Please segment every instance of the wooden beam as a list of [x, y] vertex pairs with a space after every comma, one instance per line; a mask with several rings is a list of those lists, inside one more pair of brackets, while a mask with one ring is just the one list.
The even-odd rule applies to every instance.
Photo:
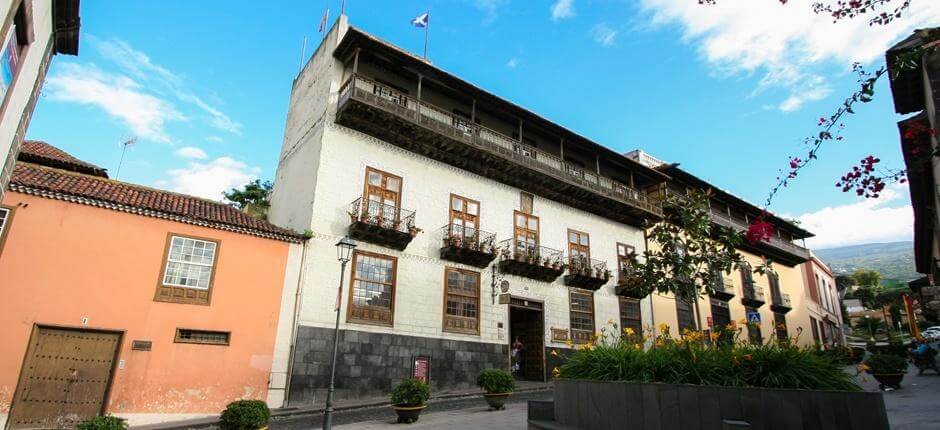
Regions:
[[474, 99], [472, 100], [471, 115], [471, 122], [474, 123], [476, 122], [476, 117], [475, 113], [476, 109], [476, 100]]
[[417, 96], [417, 100], [421, 102], [423, 75], [419, 74], [418, 77]]
[[353, 62], [353, 74], [355, 74], [358, 72], [358, 68], [359, 58], [360, 48], [356, 48], [354, 55]]
[[564, 160], [564, 138], [561, 138], [560, 141], [560, 158], [563, 162]]

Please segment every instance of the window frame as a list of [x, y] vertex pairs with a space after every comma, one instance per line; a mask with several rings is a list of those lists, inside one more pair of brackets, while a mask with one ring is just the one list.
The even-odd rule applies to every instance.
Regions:
[[[521, 211], [514, 211], [513, 216], [513, 248], [517, 254], [520, 251], [519, 246], [518, 235], [520, 228], [516, 223], [517, 217], [521, 216], [526, 219], [526, 224], [524, 228], [522, 228], [527, 234], [532, 232], [533, 230], [528, 227], [530, 219], [535, 219], [537, 228], [534, 230], [535, 248], [540, 247], [540, 218], [537, 216], [525, 213]], [[522, 253], [524, 254], [529, 253], [527, 249]]]
[[[168, 232], [164, 246], [161, 267], [158, 277], [156, 291], [153, 300], [159, 302], [201, 305], [210, 305], [221, 254], [221, 240], [217, 239], [172, 232]], [[207, 288], [201, 288], [189, 286], [183, 286], [165, 283], [166, 271], [168, 267], [170, 251], [172, 246], [172, 241], [175, 236], [185, 239], [197, 240], [205, 242], [211, 242], [215, 244], [215, 252]]]
[[[616, 248], [617, 262], [618, 278], [623, 275], [627, 268], [632, 266], [630, 258], [630, 253], [635, 254], [636, 251], [634, 246], [621, 242], [616, 242]], [[622, 246], [627, 253], [625, 254], [621, 254], [620, 250]]]
[[[442, 331], [448, 333], [475, 335], [480, 335], [481, 331], [480, 327], [482, 310], [481, 309], [481, 283], [482, 273], [477, 271], [463, 269], [447, 266], [444, 271], [443, 286], [444, 286], [443, 293], [442, 326]], [[475, 330], [470, 330], [453, 328], [449, 328], [447, 324], [448, 319], [465, 320], [473, 320], [473, 318], [449, 314], [447, 304], [448, 298], [451, 294], [449, 289], [448, 276], [449, 272], [457, 272], [465, 275], [472, 274], [476, 276], [476, 305]], [[464, 294], [452, 294], [464, 298], [475, 298]]]
[[[401, 202], [403, 191], [403, 178], [367, 165], [365, 169], [362, 198], [362, 208], [366, 215], [371, 215], [369, 204], [373, 201], [368, 198], [372, 195], [369, 188], [376, 188], [382, 190], [382, 200], [377, 203], [381, 204], [379, 213], [384, 216], [386, 193], [394, 193], [395, 197], [394, 210], [394, 217], [393, 221], [398, 222], [401, 216]], [[381, 185], [377, 186], [370, 184], [369, 179], [370, 173], [375, 173], [381, 176]], [[387, 188], [388, 179], [395, 179], [399, 182], [397, 191], [393, 191]]]
[[[580, 290], [573, 288], [569, 288], [569, 320], [571, 337], [572, 343], [579, 344], [587, 343], [591, 337], [595, 334], [597, 325], [595, 320], [596, 314], [596, 307], [595, 298], [593, 292], [586, 290]], [[582, 314], [590, 314], [591, 329], [586, 340], [578, 337], [576, 334], [584, 335], [587, 330], [574, 327], [574, 317], [575, 313]], [[589, 312], [573, 309], [574, 302], [573, 297], [576, 294], [588, 296], [590, 297], [590, 305], [591, 307]]]
[[[680, 336], [686, 330], [695, 330], [697, 326], [695, 319], [695, 314], [693, 308], [696, 304], [692, 303], [688, 303], [678, 297], [675, 297], [675, 301], [677, 321], [677, 328]], [[679, 306], [688, 306], [688, 309], [684, 311], [688, 314], [688, 324], [683, 326], [683, 318], [680, 316], [683, 311]]]
[[[467, 235], [467, 230], [466, 223], [471, 220], [474, 224], [473, 230], [477, 232], [477, 237], [480, 231], [481, 211], [481, 205], [479, 201], [455, 194], [451, 193], [449, 199], [448, 212], [449, 220], [450, 234], [454, 236], [454, 225], [460, 225], [461, 229], [460, 234], [460, 239], [466, 239]], [[462, 207], [460, 211], [454, 209], [454, 204], [455, 200], [459, 200], [463, 202]], [[476, 214], [471, 214], [468, 210], [471, 203], [476, 205]]]
[[[352, 258], [352, 268], [350, 274], [349, 286], [347, 296], [347, 303], [346, 322], [350, 324], [361, 324], [388, 327], [394, 327], [395, 301], [397, 294], [397, 280], [398, 258], [394, 256], [359, 250], [354, 250]], [[387, 323], [373, 319], [366, 319], [353, 316], [353, 307], [359, 307], [354, 304], [354, 298], [357, 267], [359, 258], [364, 256], [392, 261], [392, 266], [391, 293], [389, 307], [389, 319]]]
[[[208, 330], [177, 327], [174, 336], [174, 343], [196, 344], [201, 345], [224, 346], [229, 346], [231, 343], [231, 332], [219, 330]], [[183, 331], [187, 331], [211, 334], [225, 334], [225, 342], [216, 342], [194, 339], [183, 338], [181, 335]]]
[[2, 256], [4, 245], [9, 233], [11, 225], [13, 221], [16, 207], [12, 206], [4, 205], [0, 205], [0, 210], [6, 211], [6, 214], [2, 224], [0, 224], [0, 256]]
[[[2, 26], [0, 26], [0, 44], [7, 43], [6, 37], [20, 17], [20, 11], [22, 11], [22, 19], [25, 21], [20, 28], [13, 29], [12, 34], [17, 38], [16, 51], [17, 63], [15, 69], [11, 71], [13, 76], [10, 84], [5, 93], [0, 100], [0, 119], [4, 116], [12, 94], [20, 81], [19, 77], [22, 73], [23, 64], [26, 57], [33, 45], [34, 38], [33, 0], [13, 0], [10, 8]], [[2, 51], [3, 46], [0, 46], [0, 51]]]
[[[590, 235], [585, 232], [569, 228], [568, 227], [566, 240], [569, 259], [573, 259], [572, 250], [576, 250], [580, 256], [584, 256], [587, 264], [590, 264], [591, 254]], [[575, 235], [578, 239], [578, 243], [571, 242], [572, 235]], [[586, 239], [588, 245], [582, 245], [581, 243], [582, 239]]]
[[[643, 336], [642, 309], [642, 300], [628, 297], [618, 296], [618, 313], [620, 322], [621, 330], [623, 330], [628, 327], [632, 328], [634, 331], [636, 336]], [[633, 324], [628, 325], [625, 323], [624, 312], [624, 305], [634, 306], [634, 301], [635, 303], [637, 316], [635, 325]], [[634, 319], [628, 319], [631, 321]]]

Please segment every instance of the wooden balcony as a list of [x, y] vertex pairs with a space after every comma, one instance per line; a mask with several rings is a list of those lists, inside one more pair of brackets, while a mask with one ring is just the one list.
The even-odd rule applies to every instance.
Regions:
[[615, 295], [637, 299], [642, 299], [649, 295], [640, 292], [639, 279], [632, 268], [626, 268], [620, 271], [615, 289]]
[[771, 293], [771, 304], [770, 306], [771, 310], [775, 312], [786, 313], [792, 310], [792, 303], [789, 294], [783, 293]]
[[658, 202], [648, 199], [646, 195], [619, 182], [572, 165], [552, 154], [525, 144], [520, 141], [469, 121], [428, 103], [411, 97], [359, 75], [354, 75], [340, 88], [336, 118], [336, 122], [408, 150], [501, 182], [616, 221], [641, 227], [645, 220], [658, 220], [662, 218], [662, 212]]
[[716, 282], [713, 286], [711, 291], [710, 296], [720, 300], [729, 300], [735, 296], [735, 291], [732, 279], [722, 276], [719, 282]]
[[352, 238], [402, 251], [407, 247], [418, 231], [414, 224], [415, 212], [384, 204], [360, 198], [350, 204], [348, 213], [351, 219], [349, 234]]
[[524, 277], [545, 282], [552, 282], [564, 272], [566, 266], [562, 251], [540, 246], [532, 247], [522, 247], [516, 246], [513, 239], [508, 239], [499, 243], [500, 259], [498, 266], [500, 272]]
[[568, 286], [596, 291], [608, 282], [610, 278], [610, 272], [607, 268], [606, 262], [579, 256], [568, 256], [567, 274], [564, 277], [564, 283]]
[[485, 268], [498, 254], [495, 241], [495, 234], [455, 224], [450, 224], [441, 228], [442, 244], [440, 251], [440, 258], [446, 260], [469, 265], [480, 268]]
[[743, 305], [758, 308], [764, 305], [766, 301], [763, 287], [752, 284], [743, 286], [743, 294], [741, 300]]
[[[760, 255], [764, 255], [775, 261], [789, 266], [793, 266], [807, 261], [810, 257], [809, 250], [791, 242], [783, 240], [777, 237], [772, 237], [767, 241], [761, 241], [757, 243], [751, 243], [745, 240], [741, 247], [745, 250]], [[749, 228], [745, 223], [739, 220], [731, 218], [727, 214], [712, 210], [710, 216], [715, 224], [741, 232], [745, 231]]]

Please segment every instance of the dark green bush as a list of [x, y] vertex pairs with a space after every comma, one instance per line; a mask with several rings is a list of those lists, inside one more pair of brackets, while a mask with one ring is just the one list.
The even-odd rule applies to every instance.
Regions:
[[506, 393], [514, 391], [514, 379], [510, 373], [501, 369], [484, 369], [479, 372], [476, 381], [477, 385], [487, 393]]
[[843, 366], [855, 365], [860, 363], [863, 359], [865, 350], [861, 348], [852, 348], [845, 346], [836, 346], [826, 350], [818, 350], [817, 354], [823, 357], [830, 359]]
[[124, 430], [129, 428], [125, 419], [112, 416], [97, 416], [95, 417], [80, 423], [74, 428], [77, 430]]
[[865, 361], [866, 371], [872, 374], [883, 374], [906, 373], [908, 366], [907, 360], [894, 354], [883, 353], [885, 354], [874, 354], [868, 357]]
[[416, 379], [407, 379], [398, 384], [393, 390], [391, 396], [391, 402], [396, 405], [408, 405], [415, 406], [423, 404], [430, 398], [430, 389], [428, 384]]
[[220, 419], [220, 426], [222, 430], [251, 430], [263, 428], [269, 423], [271, 417], [270, 410], [264, 402], [259, 400], [238, 400], [227, 405], [226, 409], [222, 413]]

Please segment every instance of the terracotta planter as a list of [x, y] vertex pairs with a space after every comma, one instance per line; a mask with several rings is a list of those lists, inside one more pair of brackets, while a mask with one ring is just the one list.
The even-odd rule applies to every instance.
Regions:
[[484, 397], [491, 410], [500, 410], [504, 409], [504, 405], [508, 398], [513, 392], [507, 392], [505, 393], [485, 393]]
[[426, 404], [416, 406], [406, 405], [393, 405], [392, 407], [398, 416], [397, 423], [410, 423], [418, 421], [420, 414], [427, 406]]
[[888, 374], [871, 374], [879, 383], [879, 388], [883, 390], [887, 387], [895, 389], [900, 389], [900, 384], [905, 374], [903, 373], [892, 373]]

